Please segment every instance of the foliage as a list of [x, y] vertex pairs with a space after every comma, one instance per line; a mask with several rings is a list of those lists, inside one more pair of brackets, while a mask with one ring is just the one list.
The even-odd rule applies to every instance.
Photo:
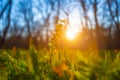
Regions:
[[[93, 51], [81, 51], [59, 50], [59, 51], [55, 49], [53, 50], [48, 50], [44, 49], [40, 50], [30, 49], [29, 51], [23, 50], [17, 49], [19, 50], [13, 49], [12, 51], [10, 50], [1, 50], [0, 53], [0, 79], [5, 80], [46, 80], [119, 80], [120, 78], [119, 73], [120, 75], [120, 51], [106, 51], [108, 50], [100, 51], [99, 54], [100, 54], [99, 56], [95, 56], [96, 53]], [[114, 53], [114, 58], [113, 56]]]
[[66, 30], [67, 24], [67, 20], [60, 20], [58, 24], [55, 26], [55, 30], [53, 31], [51, 31], [52, 37], [50, 41], [49, 46], [52, 47], [57, 48], [61, 46], [61, 43], [59, 43], [64, 41], [64, 35]]

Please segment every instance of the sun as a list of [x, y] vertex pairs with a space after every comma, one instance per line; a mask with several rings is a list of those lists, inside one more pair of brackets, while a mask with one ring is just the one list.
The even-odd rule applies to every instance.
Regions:
[[72, 11], [69, 17], [69, 24], [67, 26], [67, 30], [65, 34], [67, 39], [70, 40], [75, 40], [81, 29], [81, 24], [79, 20], [80, 19], [80, 15], [78, 14], [80, 14], [79, 10], [75, 9], [73, 13]]
[[73, 30], [70, 30], [66, 31], [66, 37], [71, 40], [75, 39], [76, 35], [74, 31]]

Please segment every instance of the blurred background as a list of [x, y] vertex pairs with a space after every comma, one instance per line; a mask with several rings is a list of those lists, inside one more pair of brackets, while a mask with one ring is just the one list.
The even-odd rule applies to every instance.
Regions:
[[66, 26], [77, 33], [77, 35], [76, 39], [72, 40], [65, 40], [63, 43], [71, 48], [78, 49], [83, 49], [87, 48], [96, 47], [100, 49], [115, 49], [120, 48], [120, 0], [0, 0], [0, 48], [9, 49], [14, 47], [14, 46], [18, 48], [28, 49], [29, 47], [29, 41], [30, 37], [32, 39], [35, 46], [41, 48], [49, 48], [48, 44], [50, 41], [51, 34], [49, 33], [55, 29], [55, 25], [60, 21], [58, 20], [65, 20], [68, 22]]

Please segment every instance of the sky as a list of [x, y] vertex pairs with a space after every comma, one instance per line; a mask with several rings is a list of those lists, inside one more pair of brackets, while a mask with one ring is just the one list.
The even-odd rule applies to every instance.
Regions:
[[[83, 15], [81, 14], [83, 14], [82, 10], [80, 6], [80, 2], [79, 4], [78, 0], [71, 0], [72, 2], [68, 4], [68, 2], [69, 0], [61, 0], [61, 8], [60, 15], [60, 19], [66, 19], [66, 17], [64, 13], [64, 11], [68, 11], [69, 13], [69, 22], [70, 22], [69, 26], [72, 28], [76, 29], [76, 31], [81, 29], [82, 26], [80, 21], [83, 20], [81, 21], [85, 22], [83, 19]], [[45, 18], [46, 18], [48, 13], [50, 13], [50, 11], [51, 11], [49, 6], [51, 5], [49, 3], [48, 5], [48, 0], [41, 0], [39, 1], [43, 4], [39, 4], [37, 1], [39, 0], [33, 0], [34, 4], [38, 6], [40, 8], [41, 8], [42, 12], [42, 13], [35, 7], [32, 8], [33, 13], [34, 11], [34, 16], [33, 20], [36, 22], [42, 23]], [[13, 4], [12, 15], [11, 14], [12, 18], [12, 19], [17, 18], [18, 18], [17, 14], [17, 10], [19, 1], [22, 1], [20, 0], [13, 0]], [[90, 18], [94, 26], [94, 21], [93, 21], [94, 19], [93, 14], [93, 10], [91, 8], [93, 7], [89, 6], [87, 6], [91, 9], [88, 10], [88, 14], [87, 14]], [[54, 26], [52, 25], [53, 23], [53, 18], [56, 13], [54, 11], [58, 10], [57, 9], [55, 6], [55, 9], [52, 13], [50, 21], [51, 21], [51, 24], [49, 25]], [[0, 3], [1, 4], [2, 1], [2, 7], [0, 6], [0, 12], [1, 10], [5, 5], [7, 1], [8, 0], [1, 0]], [[98, 16], [98, 18], [101, 24], [102, 23], [107, 20], [105, 19], [102, 20], [101, 16]], [[0, 32], [3, 28], [3, 24], [4, 24], [2, 20], [0, 20]], [[17, 20], [21, 22], [19, 23], [22, 25], [24, 25], [24, 20], [22, 19]], [[103, 5], [104, 0], [97, 6], [103, 7], [100, 5]], [[98, 10], [103, 12], [101, 8], [98, 8], [100, 9]], [[101, 14], [100, 12], [98, 15]], [[57, 3], [54, 4], [57, 5]], [[120, 0], [118, 0], [119, 1], [120, 3]], [[42, 7], [40, 7], [41, 5]], [[46, 11], [48, 12], [45, 12]]]

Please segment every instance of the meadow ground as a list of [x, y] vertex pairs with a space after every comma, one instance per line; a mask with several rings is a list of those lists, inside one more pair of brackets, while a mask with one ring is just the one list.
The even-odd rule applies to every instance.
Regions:
[[120, 50], [105, 50], [101, 51], [91, 50], [90, 49], [88, 50], [82, 51], [84, 50], [72, 50], [54, 49], [49, 49], [51, 50], [43, 49], [37, 50], [33, 48], [29, 49], [30, 50], [25, 50], [13, 48], [12, 50], [0, 50], [0, 80], [120, 80]]

